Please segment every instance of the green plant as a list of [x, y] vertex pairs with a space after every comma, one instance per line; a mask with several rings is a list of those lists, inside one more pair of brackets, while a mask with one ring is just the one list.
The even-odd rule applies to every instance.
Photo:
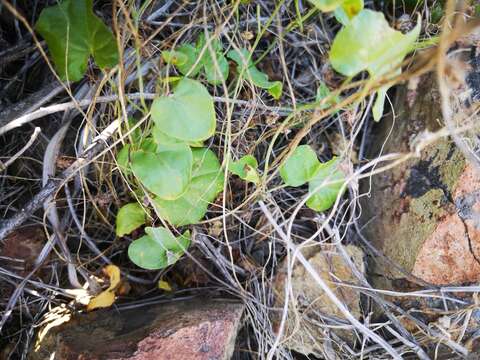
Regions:
[[[319, 102], [331, 96], [331, 92], [330, 90], [324, 82], [321, 82], [318, 88], [317, 89], [315, 100], [317, 102]], [[339, 96], [334, 96], [327, 101], [327, 102], [322, 104], [319, 108], [322, 109], [326, 109], [337, 104], [341, 100]]]
[[[223, 44], [217, 39], [212, 40], [208, 46], [207, 42], [207, 38], [203, 32], [198, 38], [195, 45], [186, 43], [181, 45], [175, 50], [162, 51], [162, 56], [165, 61], [177, 67], [181, 75], [194, 77], [203, 71], [208, 82], [213, 85], [217, 85], [227, 79], [229, 71], [228, 61], [224, 55]], [[242, 75], [256, 86], [266, 90], [275, 99], [279, 99], [282, 92], [282, 83], [278, 81], [269, 81], [268, 76], [264, 73], [258, 70], [251, 60], [251, 54], [245, 49], [238, 50], [230, 50], [226, 56], [237, 63], [237, 74]]]
[[223, 188], [224, 178], [223, 172], [217, 157], [211, 150], [203, 148], [198, 149], [193, 149], [193, 163], [192, 176], [190, 182], [185, 191], [181, 196], [173, 200], [170, 200], [159, 197], [154, 198], [154, 206], [160, 216], [168, 221], [175, 226], [180, 226], [198, 223], [204, 216], [210, 203], [214, 201]]
[[151, 192], [159, 197], [170, 200], [178, 197], [182, 195], [190, 182], [192, 165], [192, 152], [190, 148], [187, 144], [170, 145], [165, 149], [159, 150], [152, 152], [142, 150], [132, 151], [130, 154], [131, 167], [138, 180]]
[[173, 264], [183, 255], [190, 245], [191, 242], [189, 230], [179, 237], [174, 237], [169, 230], [163, 227], [149, 227], [145, 228], [146, 235], [132, 242], [128, 249], [128, 257], [138, 266], [146, 269], [153, 270], [161, 269], [169, 266]]
[[136, 203], [128, 203], [120, 208], [117, 214], [116, 221], [116, 235], [120, 237], [129, 234], [134, 230], [145, 224], [146, 218], [146, 213], [140, 204]]
[[101, 69], [115, 66], [118, 62], [118, 52], [113, 35], [109, 29], [93, 12], [93, 0], [65, 0], [57, 5], [43, 9], [35, 26], [37, 31], [43, 36], [47, 43], [56, 68], [62, 80], [77, 81], [82, 78], [86, 70], [89, 56], [93, 56], [96, 63]]
[[237, 73], [253, 83], [256, 86], [264, 89], [275, 99], [279, 99], [282, 93], [283, 84], [279, 81], [269, 81], [268, 76], [264, 73], [258, 70], [254, 64], [251, 59], [251, 55], [247, 49], [240, 49], [238, 50], [232, 50], [228, 52], [227, 56], [231, 59], [237, 63]]
[[154, 101], [151, 108], [151, 114], [157, 131], [161, 132], [174, 139], [184, 141], [191, 141], [195, 142], [205, 140], [212, 136], [215, 132], [216, 120], [213, 100], [208, 91], [202, 84], [197, 81], [183, 77], [178, 83], [174, 90], [173, 95], [169, 96], [162, 96]]
[[[160, 96], [153, 101], [151, 108], [152, 125], [130, 132], [127, 143], [117, 155], [119, 169], [130, 181], [134, 178], [139, 186], [133, 191], [137, 194], [146, 189], [154, 208], [161, 218], [175, 227], [198, 223], [204, 218], [209, 206], [223, 189], [224, 176], [218, 157], [210, 150], [203, 147], [203, 143], [215, 134], [216, 118], [213, 99], [203, 84], [191, 78], [202, 73], [209, 84], [217, 85], [227, 80], [229, 73], [228, 58], [235, 62], [238, 76], [265, 90], [276, 100], [282, 96], [282, 82], [269, 80], [268, 75], [258, 70], [252, 59], [252, 53], [244, 48], [230, 50], [226, 55], [221, 41], [211, 38], [209, 33], [201, 33], [194, 44], [185, 43], [170, 51], [162, 51], [162, 57], [166, 62], [175, 66], [184, 77], [174, 79], [175, 85], [171, 94]], [[352, 77], [364, 71], [368, 71], [372, 83], [391, 73], [400, 74], [399, 65], [412, 49], [419, 35], [421, 24], [419, 20], [414, 30], [404, 34], [391, 28], [382, 13], [364, 9], [363, 0], [308, 0], [321, 11], [332, 12], [343, 26], [334, 39], [329, 56], [332, 67], [343, 76]], [[35, 28], [47, 41], [53, 60], [61, 78], [75, 81], [81, 79], [86, 70], [88, 59], [91, 55], [100, 68], [113, 67], [118, 61], [118, 52], [113, 34], [93, 12], [93, 0], [78, 1], [65, 0], [59, 4], [43, 10]], [[307, 206], [317, 211], [324, 211], [330, 208], [344, 189], [345, 175], [340, 159], [334, 158], [324, 163], [319, 162], [315, 153], [308, 145], [298, 146], [280, 169], [280, 175], [287, 186], [301, 186], [308, 183], [310, 196], [306, 202]], [[190, 244], [189, 233], [176, 238], [165, 228], [147, 228], [145, 236], [133, 242], [129, 248], [129, 256], [137, 265], [149, 269], [158, 269], [173, 264]], [[123, 206], [117, 214], [116, 230], [117, 236], [124, 236], [145, 224], [147, 212], [140, 204], [132, 203]], [[228, 170], [246, 181], [259, 185], [258, 162], [251, 154], [229, 163]], [[340, 96], [333, 97], [327, 86], [322, 82], [317, 91], [316, 102], [322, 102], [321, 109], [326, 109], [340, 102]], [[377, 92], [373, 112], [374, 120], [380, 120], [388, 86], [382, 86]]]
[[[158, 97], [152, 104], [151, 111], [153, 125], [150, 136], [143, 138], [137, 134], [131, 137], [132, 142], [125, 145], [117, 155], [117, 160], [121, 171], [127, 176], [133, 175], [144, 188], [151, 194], [153, 206], [160, 216], [174, 226], [179, 226], [197, 223], [204, 217], [209, 205], [223, 189], [224, 177], [218, 158], [211, 150], [201, 147], [203, 142], [214, 134], [216, 122], [213, 100], [204, 86], [196, 80], [182, 78], [175, 86], [171, 95]], [[129, 257], [139, 266], [150, 269], [159, 268], [173, 264], [183, 254], [178, 249], [174, 251], [167, 246], [169, 237], [165, 234], [166, 229], [147, 228], [145, 236], [133, 242], [129, 249]], [[137, 204], [128, 204], [121, 208], [117, 216], [116, 229], [118, 236], [124, 236], [145, 223], [145, 214], [140, 215], [141, 206]], [[160, 238], [163, 245], [159, 247]]]
[[232, 173], [238, 176], [242, 179], [255, 184], [260, 184], [260, 178], [257, 170], [258, 166], [257, 160], [251, 155], [245, 155], [237, 161], [233, 161], [229, 162], [228, 170]]
[[217, 85], [227, 79], [229, 69], [228, 62], [223, 53], [223, 45], [218, 39], [213, 39], [208, 46], [205, 34], [201, 33], [198, 38], [195, 45], [186, 43], [179, 46], [176, 50], [166, 51], [162, 51], [162, 57], [166, 62], [176, 66], [182, 75], [195, 77], [202, 69], [208, 82], [213, 85]]
[[[333, 68], [343, 75], [351, 77], [363, 71], [367, 70], [372, 80], [376, 80], [394, 70], [400, 65], [407, 54], [413, 49], [420, 32], [421, 24], [419, 20], [414, 29], [405, 35], [391, 28], [382, 13], [370, 10], [363, 10], [336, 34], [330, 53], [330, 60]], [[378, 121], [382, 117], [386, 93], [390, 86], [383, 86], [377, 92], [377, 97], [373, 109], [374, 120]], [[400, 74], [401, 69], [397, 69], [395, 73]]]
[[364, 0], [307, 0], [311, 3], [317, 8], [323, 12], [327, 12], [334, 11], [336, 19], [344, 25], [348, 24], [349, 21], [363, 9], [364, 5]]
[[296, 187], [301, 186], [308, 182], [310, 195], [306, 203], [308, 207], [319, 212], [327, 210], [333, 206], [343, 187], [345, 182], [345, 174], [341, 167], [341, 163], [340, 159], [335, 157], [324, 163], [319, 162], [315, 153], [309, 145], [299, 145], [293, 152], [280, 169], [280, 176], [286, 185]]

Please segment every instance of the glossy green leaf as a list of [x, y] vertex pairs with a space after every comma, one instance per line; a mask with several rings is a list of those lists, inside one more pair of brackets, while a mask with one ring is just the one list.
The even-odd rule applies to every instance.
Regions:
[[117, 214], [116, 221], [116, 235], [119, 237], [129, 234], [134, 230], [145, 224], [146, 219], [146, 215], [145, 211], [140, 204], [136, 203], [130, 203], [125, 205], [120, 208]]
[[187, 78], [183, 78], [174, 89], [173, 95], [169, 96], [163, 96], [155, 100], [152, 105], [151, 114], [156, 126], [164, 133], [170, 137], [186, 141], [202, 141], [207, 139], [215, 133], [216, 119], [214, 106], [212, 98], [205, 87], [197, 81]]
[[192, 169], [192, 153], [189, 147], [185, 144], [176, 144], [159, 150], [155, 153], [142, 150], [134, 151], [130, 153], [131, 167], [135, 175], [142, 184], [150, 191], [161, 198], [171, 200], [180, 197], [186, 189], [189, 183]]
[[131, 261], [141, 268], [152, 270], [162, 269], [173, 264], [183, 255], [190, 245], [190, 234], [187, 230], [182, 236], [174, 237], [170, 231], [162, 227], [154, 228], [148, 227], [145, 229], [146, 235], [132, 242], [128, 249], [128, 255]]
[[[382, 13], [369, 10], [363, 10], [348, 23], [335, 37], [330, 53], [330, 60], [334, 69], [345, 76], [353, 76], [364, 70], [368, 71], [372, 79], [376, 79], [398, 67], [408, 53], [412, 50], [420, 32], [421, 24], [418, 20], [417, 26], [406, 35], [391, 28]], [[383, 111], [384, 96], [388, 88], [383, 87], [377, 97], [374, 115], [374, 120], [379, 120]]]
[[306, 145], [299, 145], [285, 162], [280, 169], [280, 175], [285, 184], [289, 186], [300, 186], [311, 180], [315, 175], [320, 163], [317, 158], [317, 156], [310, 146]]
[[35, 26], [36, 30], [41, 34], [46, 41], [55, 65], [60, 77], [64, 80], [77, 81], [82, 78], [87, 68], [89, 55], [93, 56], [96, 63], [100, 68], [114, 67], [118, 62], [118, 52], [115, 40], [111, 31], [93, 12], [93, 0], [65, 0], [57, 5], [46, 8], [42, 11]]
[[282, 93], [283, 84], [279, 81], [269, 81], [268, 76], [264, 73], [258, 70], [251, 60], [250, 53], [245, 49], [243, 48], [238, 51], [236, 50], [232, 50], [228, 52], [227, 56], [231, 59], [236, 62], [237, 66], [237, 70], [238, 74], [243, 74], [243, 76], [254, 84], [254, 85], [267, 90], [268, 93], [275, 99], [279, 99]]
[[228, 170], [242, 179], [256, 184], [260, 183], [260, 179], [259, 175], [257, 171], [258, 165], [256, 158], [251, 155], [245, 155], [237, 161], [233, 161], [229, 162]]
[[320, 212], [327, 210], [333, 206], [337, 198], [340, 194], [340, 190], [345, 182], [345, 175], [340, 167], [341, 163], [340, 159], [336, 157], [325, 163], [321, 163], [318, 167], [313, 178], [309, 182], [309, 192], [312, 194], [305, 204], [312, 209]]
[[214, 201], [223, 188], [224, 179], [224, 175], [217, 157], [211, 150], [205, 149], [193, 149], [193, 169], [190, 184], [184, 194], [178, 198], [170, 201], [158, 198], [154, 198], [154, 207], [160, 216], [175, 226], [179, 226], [198, 223], [204, 216], [207, 211], [209, 204]]

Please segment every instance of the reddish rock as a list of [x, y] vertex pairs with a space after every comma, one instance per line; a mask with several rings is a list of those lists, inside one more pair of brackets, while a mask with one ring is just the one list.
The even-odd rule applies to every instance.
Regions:
[[[441, 138], [423, 149], [419, 157], [408, 160], [364, 183], [363, 189], [371, 195], [363, 199], [362, 213], [364, 234], [373, 245], [402, 268], [425, 281], [436, 285], [459, 284], [480, 281], [480, 176], [450, 138]], [[410, 152], [420, 140], [443, 127], [440, 97], [437, 87], [435, 73], [420, 78], [414, 99], [409, 98], [407, 91], [400, 89], [395, 104], [395, 120], [386, 117], [379, 126], [380, 134], [373, 142], [375, 148], [370, 154], [371, 158], [387, 153]], [[463, 81], [451, 88], [453, 119], [454, 123], [465, 125], [467, 121], [478, 121], [479, 117], [475, 110], [480, 99], [474, 98], [475, 86], [480, 87], [480, 83]], [[387, 262], [376, 258], [369, 268], [375, 287], [395, 288], [394, 284], [407, 276]], [[476, 45], [480, 45], [480, 35], [473, 44], [467, 45], [461, 59], [454, 59], [469, 65], [465, 80], [480, 71], [480, 58], [476, 52]], [[475, 144], [477, 133], [471, 131], [460, 135], [471, 144]]]
[[40, 342], [29, 358], [35, 360], [50, 359], [54, 352], [56, 360], [95, 360], [99, 359], [110, 360], [215, 360], [229, 360], [232, 355], [244, 305], [227, 301], [220, 302], [213, 300], [198, 299], [184, 302], [176, 301], [166, 304], [158, 304], [126, 310], [105, 310], [77, 316], [67, 323], [51, 330]]

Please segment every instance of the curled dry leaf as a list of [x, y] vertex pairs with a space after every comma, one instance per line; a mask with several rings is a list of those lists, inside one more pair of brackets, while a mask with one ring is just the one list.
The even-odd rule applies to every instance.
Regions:
[[98, 308], [110, 307], [114, 303], [115, 299], [115, 291], [120, 283], [120, 270], [117, 266], [113, 265], [107, 265], [102, 271], [109, 277], [110, 283], [109, 287], [105, 290], [96, 296], [91, 299], [87, 306], [87, 312]]

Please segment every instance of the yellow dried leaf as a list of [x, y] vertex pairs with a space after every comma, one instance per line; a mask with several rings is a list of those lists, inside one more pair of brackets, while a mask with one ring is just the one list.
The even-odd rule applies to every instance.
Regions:
[[158, 283], [158, 288], [169, 292], [173, 290], [172, 289], [170, 285], [167, 281], [159, 280]]
[[87, 307], [87, 312], [98, 308], [110, 307], [114, 303], [115, 299], [115, 291], [118, 286], [120, 282], [120, 270], [117, 266], [113, 265], [107, 265], [102, 271], [109, 277], [110, 281], [110, 286], [105, 290], [98, 295], [92, 298], [89, 303]]

